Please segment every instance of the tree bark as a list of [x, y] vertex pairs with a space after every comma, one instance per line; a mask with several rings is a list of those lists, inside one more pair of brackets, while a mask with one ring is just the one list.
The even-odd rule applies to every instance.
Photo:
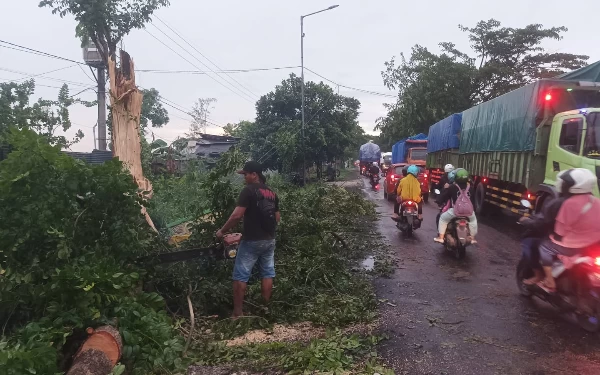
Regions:
[[[144, 177], [141, 162], [141, 156], [140, 119], [143, 95], [137, 88], [135, 81], [134, 64], [128, 53], [121, 50], [120, 57], [120, 64], [118, 68], [113, 58], [109, 56], [108, 64], [110, 83], [110, 96], [112, 119], [112, 147], [113, 155], [121, 160], [130, 172], [141, 191], [143, 198], [150, 199], [152, 195], [152, 183]], [[145, 207], [142, 207], [142, 211], [149, 225], [156, 231], [155, 227]]]

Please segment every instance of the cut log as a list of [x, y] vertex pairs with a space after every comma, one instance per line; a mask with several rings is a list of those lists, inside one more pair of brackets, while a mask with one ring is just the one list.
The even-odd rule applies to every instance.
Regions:
[[[137, 88], [135, 81], [134, 64], [128, 53], [120, 50], [120, 66], [118, 67], [112, 58], [108, 58], [108, 67], [110, 82], [110, 96], [112, 119], [112, 144], [113, 156], [118, 158], [130, 172], [139, 188], [144, 199], [150, 199], [152, 195], [152, 183], [144, 177], [142, 168], [141, 157], [140, 119], [143, 95]], [[142, 207], [142, 211], [149, 225], [156, 231], [155, 227], [145, 207]]]
[[108, 375], [113, 369], [119, 360], [122, 352], [122, 340], [118, 330], [110, 326], [103, 326], [96, 329], [88, 328], [89, 337], [83, 344], [73, 360], [73, 363], [66, 375]]

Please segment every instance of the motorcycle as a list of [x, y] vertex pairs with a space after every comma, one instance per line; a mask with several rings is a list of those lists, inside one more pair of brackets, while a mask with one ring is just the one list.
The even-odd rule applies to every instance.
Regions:
[[[597, 245], [591, 248], [584, 250], [581, 254], [571, 257], [559, 255], [554, 263], [552, 272], [556, 282], [556, 292], [550, 293], [537, 285], [527, 285], [523, 281], [534, 276], [533, 270], [526, 259], [522, 258], [517, 267], [516, 274], [517, 284], [521, 295], [527, 298], [536, 297], [549, 303], [564, 313], [574, 313], [579, 326], [589, 332], [597, 332], [600, 328], [600, 246]], [[522, 199], [521, 204], [527, 209], [531, 208], [531, 202]]]
[[414, 230], [418, 229], [422, 223], [418, 218], [418, 210], [417, 203], [411, 200], [407, 200], [401, 202], [400, 209], [400, 214], [398, 219], [395, 219], [397, 223], [396, 226], [403, 234], [407, 236], [411, 236]]
[[370, 182], [371, 186], [374, 191], [379, 191], [380, 185], [380, 178], [378, 174], [376, 174], [370, 176]]
[[[471, 244], [471, 238], [468, 224], [470, 219], [467, 217], [455, 216], [450, 222], [447, 227], [444, 237], [444, 246], [445, 250], [454, 255], [456, 259], [463, 259], [466, 254], [466, 247]], [[436, 218], [436, 225], [439, 225], [439, 221], [443, 208], [442, 206]], [[435, 189], [435, 192], [438, 196], [440, 193], [439, 189]]]

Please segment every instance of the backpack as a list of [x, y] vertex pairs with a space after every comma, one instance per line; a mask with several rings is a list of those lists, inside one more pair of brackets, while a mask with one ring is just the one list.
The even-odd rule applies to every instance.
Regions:
[[473, 206], [468, 194], [469, 186], [468, 183], [466, 189], [462, 190], [457, 184], [455, 184], [459, 191], [459, 195], [456, 200], [454, 204], [454, 214], [457, 216], [463, 216], [468, 217], [472, 215], [474, 211]]
[[277, 225], [276, 216], [276, 203], [275, 205], [276, 196], [274, 192], [267, 188], [255, 188], [257, 210], [259, 214], [260, 223], [261, 227], [265, 232], [270, 234], [274, 233]]

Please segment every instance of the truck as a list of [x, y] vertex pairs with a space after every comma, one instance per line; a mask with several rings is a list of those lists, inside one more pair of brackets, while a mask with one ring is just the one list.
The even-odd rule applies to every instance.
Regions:
[[447, 164], [458, 165], [459, 161], [459, 156], [458, 149], [460, 144], [459, 140], [459, 136], [461, 128], [462, 113], [455, 113], [436, 123], [429, 128], [427, 150], [427, 159], [426, 164], [429, 174], [429, 186], [432, 194], [444, 173], [443, 167]]
[[361, 174], [365, 174], [370, 164], [371, 166], [373, 162], [380, 163], [381, 156], [381, 152], [380, 147], [371, 140], [368, 141], [368, 142], [362, 145], [359, 150], [359, 167]]
[[416, 135], [403, 139], [395, 143], [392, 148], [392, 163], [396, 164], [400, 163], [413, 164], [420, 166], [425, 166], [426, 162], [427, 148], [427, 135], [421, 133]]
[[[470, 171], [474, 190], [473, 201], [477, 215], [483, 215], [495, 209], [505, 209], [521, 214], [521, 200], [529, 200], [534, 212], [539, 212], [548, 198], [555, 197], [554, 182], [559, 171], [576, 167], [588, 169], [600, 177], [600, 62], [554, 78], [539, 80], [461, 112], [460, 130], [446, 133], [441, 136], [449, 138], [437, 145], [430, 146], [427, 163], [430, 174], [439, 174], [447, 162]], [[440, 127], [438, 122], [430, 128], [430, 135], [440, 133], [435, 127]], [[458, 145], [449, 139], [455, 136], [459, 140]], [[599, 190], [597, 185], [594, 189], [594, 195], [599, 196]]]

